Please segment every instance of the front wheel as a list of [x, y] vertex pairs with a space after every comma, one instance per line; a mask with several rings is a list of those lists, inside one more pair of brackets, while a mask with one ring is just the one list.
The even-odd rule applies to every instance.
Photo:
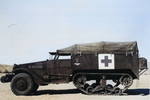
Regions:
[[16, 95], [27, 95], [32, 92], [34, 86], [33, 81], [30, 75], [29, 75], [25, 73], [20, 73], [16, 75], [15, 75], [12, 80], [11, 83], [11, 88], [12, 92]]

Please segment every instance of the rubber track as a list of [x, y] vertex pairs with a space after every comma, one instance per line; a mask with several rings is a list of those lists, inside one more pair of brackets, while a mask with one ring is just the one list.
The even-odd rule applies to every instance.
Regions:
[[[126, 75], [131, 76], [130, 74], [124, 73], [91, 73], [79, 72], [81, 73], [77, 73], [73, 76], [73, 80], [72, 78], [74, 86], [81, 91], [86, 94], [90, 94], [81, 88], [78, 88], [74, 81], [74, 78], [78, 75], [86, 75], [84, 76], [89, 75], [107, 75], [105, 76], [110, 75], [122, 75], [122, 76]], [[123, 92], [129, 88], [132, 84], [133, 83], [133, 79], [132, 78], [132, 82], [129, 86], [125, 86], [124, 89], [123, 88], [119, 94], [104, 94], [96, 93], [90, 95], [119, 95], [123, 94]]]

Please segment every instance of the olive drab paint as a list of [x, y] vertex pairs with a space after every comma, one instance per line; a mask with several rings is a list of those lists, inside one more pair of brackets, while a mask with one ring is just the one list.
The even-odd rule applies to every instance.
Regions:
[[[133, 41], [129, 42], [101, 42], [81, 44], [76, 44], [63, 49], [59, 49], [55, 52], [48, 52], [52, 55], [55, 56], [54, 59], [34, 62], [22, 64], [14, 64], [12, 72], [8, 73], [4, 76], [1, 77], [1, 82], [5, 83], [7, 82], [11, 82], [11, 89], [14, 94], [19, 95], [26, 95], [35, 92], [38, 88], [38, 86], [43, 85], [53, 84], [66, 83], [73, 82], [74, 86], [86, 94], [96, 94], [94, 93], [101, 94], [121, 94], [127, 89], [131, 86], [134, 79], [139, 79], [139, 76], [144, 73], [147, 69], [147, 59], [139, 57], [139, 52], [138, 48], [137, 43], [136, 41]], [[112, 80], [116, 85], [114, 86], [110, 84], [106, 84], [108, 80]], [[68, 56], [71, 58], [67, 59], [60, 59], [60, 56]], [[94, 80], [94, 83], [90, 84], [87, 83], [91, 80]], [[125, 88], [121, 89], [117, 86], [121, 85]], [[25, 78], [28, 77], [28, 79]], [[30, 88], [27, 87], [30, 86]], [[12, 87], [15, 86], [17, 87]]]

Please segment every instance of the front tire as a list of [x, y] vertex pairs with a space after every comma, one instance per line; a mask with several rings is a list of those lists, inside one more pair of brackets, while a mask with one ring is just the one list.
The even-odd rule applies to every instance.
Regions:
[[34, 83], [33, 85], [33, 81], [31, 77], [31, 76], [25, 73], [20, 73], [16, 75], [15, 75], [12, 80], [11, 83], [11, 88], [12, 92], [16, 95], [27, 95], [31, 93], [33, 89], [34, 85], [33, 87]]

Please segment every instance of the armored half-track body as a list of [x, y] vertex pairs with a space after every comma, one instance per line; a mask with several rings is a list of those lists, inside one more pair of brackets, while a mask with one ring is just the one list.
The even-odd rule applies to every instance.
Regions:
[[[147, 60], [144, 58], [139, 58], [139, 52], [138, 48], [137, 43], [136, 41], [132, 42], [102, 42], [82, 44], [76, 44], [69, 47], [63, 49], [59, 49], [55, 52], [49, 52], [50, 54], [54, 56], [54, 58], [50, 60], [36, 62], [23, 64], [14, 64], [12, 72], [6, 74], [5, 76], [1, 77], [1, 82], [5, 83], [6, 82], [11, 82], [11, 89], [14, 94], [19, 95], [26, 95], [32, 93], [33, 93], [37, 90], [40, 85], [54, 84], [65, 83], [73, 82], [74, 86], [82, 92], [82, 93], [90, 95], [95, 94], [102, 95], [100, 94], [111, 95], [119, 95], [121, 94], [132, 85], [134, 79], [139, 79], [139, 75], [143, 73], [147, 70]], [[70, 58], [68, 59], [60, 59], [61, 56], [66, 56]]]

